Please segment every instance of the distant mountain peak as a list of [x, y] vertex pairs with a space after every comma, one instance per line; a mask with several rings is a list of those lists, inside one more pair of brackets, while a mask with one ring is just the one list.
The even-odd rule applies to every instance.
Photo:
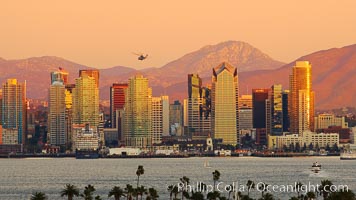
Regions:
[[187, 54], [180, 58], [167, 64], [160, 69], [165, 70], [169, 70], [172, 72], [180, 74], [180, 72], [187, 73], [197, 73], [203, 76], [207, 76], [211, 73], [211, 69], [219, 64], [223, 62], [227, 62], [238, 68], [239, 72], [248, 71], [258, 70], [265, 69], [275, 69], [285, 64], [281, 62], [275, 60], [271, 58], [266, 54], [246, 42], [240, 41], [234, 41], [230, 40], [213, 45], [208, 45], [201, 48], [200, 49]]

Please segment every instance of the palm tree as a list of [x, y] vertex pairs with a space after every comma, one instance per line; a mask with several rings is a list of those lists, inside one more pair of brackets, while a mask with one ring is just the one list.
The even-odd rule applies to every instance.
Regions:
[[295, 186], [295, 188], [294, 188], [297, 193], [297, 197], [299, 200], [300, 196], [300, 192], [302, 191], [303, 184], [301, 182], [297, 182]]
[[188, 177], [184, 176], [181, 178], [180, 179], [180, 180], [183, 184], [182, 196], [181, 199], [183, 200], [184, 199], [184, 195], [186, 191], [186, 187], [189, 185], [189, 181], [190, 181]]
[[40, 192], [36, 192], [32, 194], [31, 199], [32, 200], [46, 200], [47, 198], [45, 194], [45, 193]]
[[137, 171], [136, 170], [137, 180], [137, 189], [139, 186], [139, 179], [140, 175], [143, 175], [144, 173], [144, 169], [142, 165], [139, 165]]
[[174, 195], [174, 200], [178, 200], [177, 195], [179, 194], [179, 190], [178, 186], [174, 186], [172, 190], [172, 192]]
[[132, 195], [134, 192], [134, 190], [132, 186], [133, 185], [127, 184], [125, 190], [126, 195], [127, 199], [127, 200], [131, 200], [132, 199]]
[[71, 184], [66, 184], [64, 189], [61, 192], [61, 197], [67, 196], [68, 198], [68, 200], [72, 200], [74, 196], [77, 196], [78, 198], [79, 194], [79, 189], [75, 186]]
[[231, 184], [229, 185], [230, 189], [228, 192], [228, 200], [230, 200], [231, 195], [234, 191], [234, 186]]
[[328, 196], [331, 191], [330, 188], [333, 184], [332, 183], [330, 180], [323, 180], [322, 179], [321, 184], [319, 187], [320, 195], [322, 195], [324, 200], [326, 200]]
[[170, 200], [172, 200], [173, 192], [174, 185], [173, 187], [173, 185], [169, 185], [167, 188], [167, 190], [170, 194]]
[[248, 190], [247, 191], [248, 194], [247, 195], [249, 198], [249, 194], [251, 189], [255, 189], [255, 183], [253, 181], [249, 180], [248, 180], [246, 185]]
[[142, 200], [143, 196], [143, 194], [145, 194], [147, 190], [146, 189], [144, 186], [139, 186], [141, 187], [136, 188], [137, 195], [136, 198], [137, 200], [140, 195], [142, 197], [140, 199]]
[[124, 192], [120, 187], [116, 186], [114, 186], [111, 190], [108, 195], [108, 197], [114, 196], [115, 200], [120, 200], [121, 197], [125, 196], [124, 193]]
[[149, 188], [148, 191], [148, 195], [146, 199], [147, 200], [157, 200], [159, 197], [157, 190], [156, 190], [153, 188]]
[[267, 190], [268, 184], [264, 183], [263, 182], [260, 186], [259, 184], [259, 189], [258, 187], [259, 191], [262, 191], [262, 200], [264, 197], [264, 192], [268, 191]]
[[272, 194], [269, 193], [265, 193], [267, 194], [264, 194], [262, 198], [259, 199], [261, 200], [275, 200]]
[[209, 192], [207, 195], [207, 199], [210, 200], [216, 200], [220, 198], [220, 193], [217, 191], [212, 191], [214, 192]]
[[310, 191], [308, 193], [307, 191], [306, 197], [305, 195], [304, 200], [312, 200], [316, 199], [316, 194], [314, 192]]
[[192, 192], [192, 196], [189, 198], [192, 200], [204, 200], [204, 195], [200, 192]]
[[327, 199], [330, 200], [356, 200], [356, 197], [354, 193], [350, 190], [341, 190], [340, 192], [340, 190], [336, 192], [333, 192], [329, 195]]
[[215, 191], [216, 183], [220, 178], [220, 172], [218, 170], [214, 170], [216, 171], [212, 172], [213, 176], [214, 186], [213, 191]]
[[86, 200], [93, 200], [93, 193], [94, 193], [96, 189], [94, 188], [95, 187], [89, 184], [87, 187], [86, 185], [84, 191], [80, 196], [82, 197]]

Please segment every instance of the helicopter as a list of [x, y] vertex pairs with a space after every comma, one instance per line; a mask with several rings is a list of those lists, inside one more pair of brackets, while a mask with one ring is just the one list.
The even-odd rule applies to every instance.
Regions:
[[132, 53], [134, 54], [138, 56], [139, 56], [138, 59], [138, 60], [142, 61], [146, 59], [148, 56], [148, 54], [144, 55], [145, 54]]

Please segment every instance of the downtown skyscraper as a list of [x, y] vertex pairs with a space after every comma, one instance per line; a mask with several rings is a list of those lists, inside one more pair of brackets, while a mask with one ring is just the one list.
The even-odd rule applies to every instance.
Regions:
[[294, 65], [292, 69], [292, 73], [290, 76], [290, 92], [288, 98], [289, 111], [290, 119], [290, 132], [296, 134], [302, 135], [304, 131], [309, 130], [313, 130], [314, 126], [314, 93], [312, 90], [312, 68], [311, 64], [307, 61], [297, 61], [295, 67]]
[[198, 74], [188, 74], [188, 92], [187, 107], [188, 129], [188, 135], [194, 140], [205, 140], [211, 133], [211, 119], [210, 115], [211, 109], [211, 104], [210, 89], [206, 87], [202, 87], [202, 81]]
[[161, 96], [159, 97], [152, 97], [152, 107], [151, 105], [152, 110], [151, 115], [152, 113], [152, 143], [155, 144], [160, 144], [162, 141], [162, 136], [169, 136], [169, 97], [167, 96]]
[[55, 79], [52, 83], [49, 90], [49, 111], [48, 115], [49, 131], [48, 130], [49, 138], [49, 143], [53, 145], [59, 145], [57, 146], [65, 145], [67, 141], [67, 133], [66, 112], [66, 104], [65, 100], [66, 97], [64, 81], [59, 79]]
[[90, 126], [97, 127], [99, 124], [99, 91], [98, 86], [99, 80], [99, 74], [98, 70], [80, 70], [80, 77], [75, 80], [75, 88], [73, 88], [73, 124], [85, 124], [89, 122]]
[[119, 130], [121, 126], [120, 121], [121, 120], [117, 120], [117, 111], [119, 110], [123, 110], [125, 105], [125, 89], [127, 89], [128, 85], [127, 83], [114, 83], [110, 88], [110, 111], [111, 127], [114, 128], [119, 128]]
[[215, 139], [222, 140], [221, 142], [224, 144], [228, 144], [235, 145], [239, 143], [238, 138], [239, 140], [238, 133], [239, 129], [238, 124], [238, 93], [239, 95], [238, 78], [237, 69], [231, 65], [225, 62], [224, 62], [214, 68], [213, 69], [212, 83], [211, 98], [212, 102], [211, 104], [211, 108], [212, 133]]
[[128, 86], [125, 98], [125, 109], [123, 117], [123, 126], [124, 138], [126, 146], [141, 147], [146, 147], [152, 145], [152, 90], [148, 84], [148, 79], [143, 77], [142, 75], [137, 75], [129, 79]]
[[[2, 123], [3, 131], [2, 135], [4, 144], [8, 143], [11, 144], [24, 144], [26, 137], [26, 117], [27, 119], [26, 112], [26, 83], [20, 83], [15, 79], [9, 79], [2, 85], [2, 120], [1, 118]], [[3, 138], [7, 138], [6, 140]]]

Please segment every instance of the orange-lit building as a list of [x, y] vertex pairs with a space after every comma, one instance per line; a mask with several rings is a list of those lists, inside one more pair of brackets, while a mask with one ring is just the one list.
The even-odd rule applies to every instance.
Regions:
[[304, 131], [309, 130], [313, 131], [314, 127], [314, 93], [312, 90], [312, 77], [311, 64], [307, 61], [297, 61], [295, 66], [292, 69], [292, 73], [290, 76], [290, 94], [288, 101], [289, 101], [290, 127], [290, 133], [297, 134], [301, 135]]

